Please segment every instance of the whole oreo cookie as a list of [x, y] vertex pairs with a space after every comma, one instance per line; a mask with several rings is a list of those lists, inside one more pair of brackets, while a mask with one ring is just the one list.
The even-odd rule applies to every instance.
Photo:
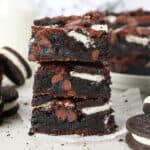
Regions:
[[145, 98], [143, 105], [143, 110], [145, 114], [150, 114], [150, 96], [149, 96]]
[[14, 50], [11, 48], [7, 47], [3, 47], [0, 51], [0, 65], [2, 66], [4, 74], [13, 82], [17, 85], [21, 85], [24, 84], [26, 78], [27, 78], [31, 77], [32, 73], [32, 72], [29, 65], [28, 64], [23, 58], [23, 57]]
[[0, 90], [2, 98], [2, 100], [4, 104], [2, 115], [3, 117], [7, 117], [11, 115], [16, 114], [19, 107], [19, 105], [17, 101], [18, 97], [18, 93], [15, 88], [11, 87], [1, 87]]
[[145, 115], [141, 114], [143, 115], [139, 115], [132, 117], [127, 121], [126, 126], [129, 132], [126, 137], [126, 141], [127, 143], [132, 149], [137, 150], [150, 150], [150, 116], [149, 114]]

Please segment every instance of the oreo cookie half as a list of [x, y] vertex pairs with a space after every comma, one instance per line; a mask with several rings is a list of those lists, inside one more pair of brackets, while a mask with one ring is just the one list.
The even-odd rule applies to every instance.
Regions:
[[145, 115], [141, 114], [143, 115], [139, 115], [132, 117], [127, 121], [126, 126], [129, 132], [126, 137], [126, 141], [127, 143], [132, 149], [137, 150], [150, 150], [150, 116], [149, 114]]
[[0, 95], [0, 124], [1, 124], [3, 119], [2, 115], [3, 111], [3, 106], [4, 104], [2, 100], [2, 97]]
[[13, 82], [17, 85], [21, 85], [24, 84], [26, 78], [27, 78], [31, 77], [32, 73], [31, 69], [29, 65], [23, 58], [23, 57], [14, 50], [8, 47], [3, 47], [0, 51], [0, 64], [3, 68], [3, 71], [6, 76]]
[[145, 114], [150, 114], [150, 96], [149, 96], [145, 98], [143, 105], [143, 110]]
[[18, 102], [17, 101], [18, 97], [18, 93], [15, 88], [11, 87], [1, 87], [0, 92], [1, 90], [1, 94], [4, 105], [2, 115], [3, 117], [7, 117], [17, 113], [19, 106]]

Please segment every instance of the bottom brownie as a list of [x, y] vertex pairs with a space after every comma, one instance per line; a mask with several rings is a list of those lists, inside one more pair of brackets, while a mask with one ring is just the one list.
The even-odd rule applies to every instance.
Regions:
[[73, 108], [66, 109], [62, 108], [58, 107], [60, 108], [50, 108], [45, 109], [41, 108], [37, 108], [33, 109], [31, 122], [32, 126], [30, 133], [36, 133], [34, 132], [42, 133], [59, 135], [72, 134], [79, 134], [84, 136], [89, 135], [102, 135], [109, 134], [115, 131], [116, 127], [113, 114], [111, 115], [113, 111], [110, 109], [111, 110], [96, 113], [87, 115], [78, 110], [74, 110]]

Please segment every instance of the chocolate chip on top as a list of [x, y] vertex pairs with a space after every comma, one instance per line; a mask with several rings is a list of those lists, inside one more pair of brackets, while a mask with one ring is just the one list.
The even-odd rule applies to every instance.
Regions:
[[47, 39], [46, 38], [42, 38], [39, 42], [39, 45], [45, 47], [50, 47], [48, 48], [52, 47], [52, 46], [51, 42]]

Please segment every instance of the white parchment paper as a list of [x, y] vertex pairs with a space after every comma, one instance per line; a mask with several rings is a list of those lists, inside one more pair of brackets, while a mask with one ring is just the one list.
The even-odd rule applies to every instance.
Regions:
[[[125, 127], [126, 121], [129, 117], [142, 113], [142, 102], [140, 92], [138, 88], [133, 88], [135, 89], [130, 89], [124, 92], [120, 92], [114, 91], [113, 90], [111, 99], [113, 103], [113, 108], [115, 111], [115, 117], [116, 123], [118, 126], [118, 128], [116, 132], [112, 134], [103, 136], [88, 136], [84, 137], [76, 135], [60, 136], [47, 135], [41, 134], [37, 134], [36, 136], [40, 142], [48, 143], [52, 141], [69, 142], [71, 143], [76, 142], [85, 142], [92, 141], [90, 142], [97, 141], [95, 142], [102, 141], [113, 140], [119, 136], [123, 135], [127, 132]], [[23, 121], [23, 124], [24, 122], [26, 128], [30, 128], [30, 124], [31, 110], [30, 102], [32, 97], [32, 90], [33, 89], [29, 88], [22, 89], [24, 88], [20, 89], [20, 96], [21, 94], [20, 101], [20, 107], [19, 114]], [[28, 103], [29, 104], [25, 106], [26, 103]]]

